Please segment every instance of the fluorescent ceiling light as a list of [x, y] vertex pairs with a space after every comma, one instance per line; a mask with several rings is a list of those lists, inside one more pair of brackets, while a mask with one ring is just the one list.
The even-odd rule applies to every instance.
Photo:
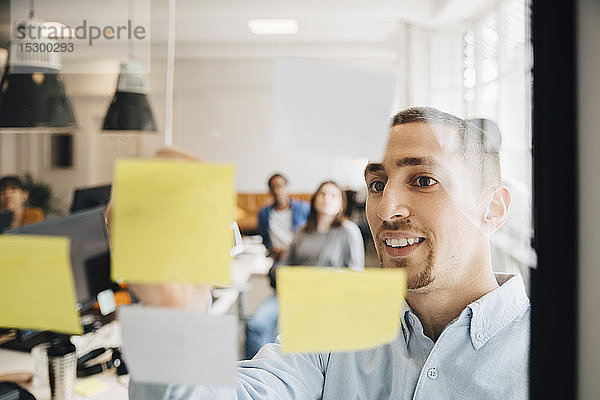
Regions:
[[248, 26], [252, 33], [259, 35], [290, 34], [296, 34], [298, 31], [298, 22], [294, 19], [255, 19], [251, 20], [248, 20]]

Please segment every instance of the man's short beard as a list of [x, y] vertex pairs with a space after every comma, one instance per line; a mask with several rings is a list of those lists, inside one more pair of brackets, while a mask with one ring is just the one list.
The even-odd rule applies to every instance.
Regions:
[[433, 282], [432, 269], [432, 265], [428, 262], [425, 266], [424, 270], [420, 272], [418, 276], [414, 278], [409, 278], [407, 282], [407, 289], [412, 290], [424, 288], [431, 284]]
[[[425, 263], [424, 268], [417, 276], [412, 278], [408, 276], [407, 285], [407, 290], [413, 290], [420, 289], [428, 286], [433, 282], [432, 267], [434, 262], [433, 258], [433, 254], [430, 252]], [[393, 260], [393, 265], [388, 265], [384, 266], [381, 256], [379, 256], [379, 260], [382, 267], [393, 268], [406, 268], [407, 266], [406, 260], [402, 259]]]

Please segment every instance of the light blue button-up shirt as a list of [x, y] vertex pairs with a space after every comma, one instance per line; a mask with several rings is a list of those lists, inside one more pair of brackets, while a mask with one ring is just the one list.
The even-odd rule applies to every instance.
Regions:
[[236, 390], [213, 390], [203, 387], [169, 385], [130, 384], [130, 400], [165, 399], [308, 399], [341, 400], [364, 399], [372, 400], [397, 399], [433, 400], [448, 399], [488, 399], [511, 400], [528, 398], [528, 369], [530, 305], [520, 276], [496, 274], [500, 287], [467, 306], [457, 318], [445, 328], [436, 342], [424, 335], [422, 325], [417, 316], [406, 307], [402, 315], [402, 330], [394, 342], [370, 350], [342, 353], [282, 354], [278, 344], [268, 344], [251, 360], [238, 362], [238, 386]]

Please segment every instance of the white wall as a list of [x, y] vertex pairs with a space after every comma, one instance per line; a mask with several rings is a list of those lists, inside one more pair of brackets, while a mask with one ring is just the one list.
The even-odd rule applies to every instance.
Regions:
[[[175, 66], [174, 123], [174, 144], [208, 161], [235, 164], [237, 172], [236, 187], [240, 192], [265, 192], [267, 176], [278, 170], [289, 177], [292, 191], [301, 192], [312, 192], [321, 180], [334, 179], [343, 185], [355, 188], [363, 188], [362, 172], [366, 159], [327, 154], [327, 148], [317, 152], [302, 150], [275, 150], [272, 145], [272, 118], [276, 84], [277, 60], [282, 56], [293, 56], [313, 53], [314, 59], [335, 60], [341, 64], [355, 67], [394, 70], [406, 59], [405, 47], [396, 45], [397, 40], [403, 43], [403, 38], [390, 38], [390, 43], [377, 46], [339, 44], [290, 46], [284, 52], [279, 44], [260, 46], [260, 57], [252, 58], [245, 45], [236, 47], [230, 44], [220, 53], [212, 46], [204, 45], [193, 49], [184, 43], [178, 48]], [[153, 50], [153, 60], [149, 76], [150, 94], [149, 98], [158, 128], [158, 133], [142, 135], [112, 135], [101, 132], [102, 121], [114, 91], [119, 60], [107, 60], [105, 65], [81, 65], [73, 70], [102, 71], [113, 70], [115, 74], [65, 74], [64, 78], [76, 116], [78, 128], [74, 133], [74, 167], [70, 169], [51, 169], [50, 164], [50, 135], [18, 135], [4, 134], [0, 136], [0, 174], [31, 172], [34, 177], [50, 184], [64, 209], [69, 206], [73, 188], [106, 183], [111, 180], [114, 161], [119, 157], [150, 157], [163, 143], [166, 68], [165, 61], [165, 48], [158, 45]], [[406, 106], [403, 98], [399, 106]]]
[[276, 60], [230, 60], [226, 61], [210, 60], [200, 61], [189, 60], [177, 62], [174, 139], [176, 144], [208, 161], [234, 163], [237, 171], [237, 190], [250, 192], [265, 190], [267, 177], [276, 170], [288, 175], [293, 191], [312, 192], [320, 181], [332, 178], [337, 180], [343, 185], [358, 187], [362, 185], [362, 160], [330, 155], [321, 147], [318, 151], [296, 150], [278, 150], [273, 148], [272, 124], [277, 64]]
[[[272, 124], [274, 98], [276, 91], [277, 60], [283, 57], [305, 57], [318, 60], [334, 61], [342, 65], [372, 69], [396, 70], [399, 74], [395, 110], [411, 105], [438, 105], [432, 95], [437, 81], [430, 81], [433, 75], [431, 38], [434, 31], [439, 39], [441, 32], [399, 22], [395, 34], [383, 43], [300, 43], [283, 45], [279, 43], [254, 45], [178, 43], [175, 67], [174, 124], [174, 143], [207, 161], [233, 163], [237, 171], [236, 188], [243, 192], [264, 192], [266, 178], [276, 170], [289, 176], [292, 191], [311, 193], [323, 179], [336, 179], [340, 184], [362, 189], [362, 169], [366, 160], [330, 154], [322, 150], [313, 152], [301, 149], [281, 150], [273, 149]], [[70, 170], [50, 170], [48, 138], [0, 137], [0, 174], [32, 172], [36, 177], [51, 184], [63, 204], [68, 205], [73, 188], [105, 183], [111, 180], [114, 160], [123, 157], [151, 156], [163, 141], [165, 89], [165, 48], [157, 43], [152, 50], [152, 63], [149, 76], [151, 104], [159, 130], [156, 134], [115, 136], [102, 133], [100, 126], [115, 87], [118, 60], [106, 60], [101, 66], [97, 63], [70, 69], [107, 72], [112, 69], [113, 74], [66, 74], [65, 78], [79, 126], [75, 134], [74, 168]], [[461, 74], [457, 72], [454, 84], [461, 85]]]
[[579, 133], [579, 214], [579, 371], [579, 399], [598, 399], [600, 391], [600, 379], [598, 379], [600, 368], [600, 314], [598, 310], [600, 303], [600, 264], [600, 248], [597, 243], [600, 236], [600, 213], [598, 209], [600, 202], [600, 182], [598, 178], [600, 146], [600, 79], [598, 75], [600, 68], [600, 52], [597, 47], [600, 40], [600, 2], [593, 0], [579, 0], [578, 5], [578, 65], [579, 83], [578, 87]]

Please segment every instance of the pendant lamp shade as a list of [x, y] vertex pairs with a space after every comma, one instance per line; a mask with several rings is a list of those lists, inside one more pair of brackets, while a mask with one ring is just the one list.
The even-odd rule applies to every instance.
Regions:
[[143, 64], [135, 60], [130, 60], [121, 64], [117, 86], [115, 94], [110, 104], [104, 120], [103, 130], [114, 131], [156, 131], [156, 126], [151, 108], [147, 99], [147, 83]]
[[0, 85], [0, 128], [74, 128], [76, 124], [72, 109], [60, 74], [37, 71], [28, 73], [6, 73]]
[[[61, 67], [59, 54], [50, 52], [42, 53], [27, 52], [22, 51], [21, 40], [13, 40], [10, 45], [9, 59], [0, 83], [0, 130], [7, 131], [26, 132], [44, 130], [69, 130], [76, 127], [74, 115], [60, 71]], [[49, 46], [54, 42], [45, 38], [38, 38], [36, 42]]]

